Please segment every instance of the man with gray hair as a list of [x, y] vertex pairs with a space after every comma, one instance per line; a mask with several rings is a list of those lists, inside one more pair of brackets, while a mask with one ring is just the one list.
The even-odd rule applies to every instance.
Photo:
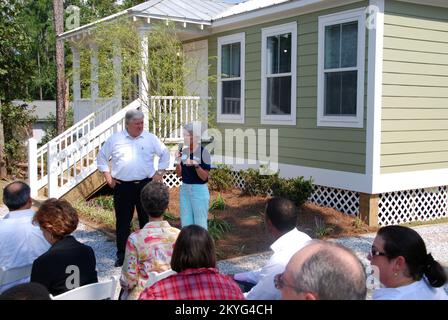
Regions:
[[[34, 260], [44, 253], [50, 248], [50, 244], [45, 239], [42, 232], [39, 227], [32, 224], [32, 220], [35, 213], [32, 209], [32, 200], [30, 196], [30, 187], [25, 183], [18, 180], [7, 185], [3, 191], [3, 201], [10, 211], [0, 222], [0, 267], [4, 267], [6, 270], [33, 264]], [[29, 282], [29, 277], [17, 281], [0, 286], [0, 293], [8, 288], [24, 282]]]
[[[116, 218], [116, 229], [117, 259], [114, 266], [119, 267], [123, 264], [126, 242], [130, 232], [130, 227], [135, 208], [138, 215], [140, 230], [148, 223], [148, 217], [143, 211], [140, 200], [140, 193], [144, 186], [152, 180], [162, 182], [164, 171], [169, 165], [170, 155], [168, 150], [158, 137], [151, 133], [144, 131], [144, 114], [138, 110], [129, 110], [125, 115], [126, 130], [113, 134], [103, 145], [97, 157], [97, 166], [99, 171], [103, 173], [107, 183], [114, 191], [114, 206]], [[157, 173], [154, 166], [154, 158], [157, 154], [159, 158]], [[109, 159], [111, 163], [111, 169], [109, 165]]]
[[289, 300], [365, 300], [367, 291], [366, 284], [366, 275], [363, 265], [353, 252], [344, 246], [335, 243], [317, 240], [313, 240], [306, 246], [300, 250], [292, 257], [283, 273], [276, 275], [275, 280], [275, 285], [277, 289], [281, 291], [282, 299]]

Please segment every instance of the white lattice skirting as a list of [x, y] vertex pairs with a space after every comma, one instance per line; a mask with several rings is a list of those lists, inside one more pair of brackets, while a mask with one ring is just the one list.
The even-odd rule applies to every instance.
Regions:
[[378, 221], [379, 225], [388, 225], [405, 223], [415, 221], [428, 221], [448, 217], [448, 186], [441, 186], [432, 188], [408, 190], [380, 194], [379, 202]]
[[[448, 186], [442, 186], [433, 188], [400, 191], [384, 193], [379, 195], [378, 222], [380, 226], [405, 223], [415, 221], [428, 221], [448, 217]], [[354, 191], [333, 188], [323, 186], [315, 185], [315, 189], [308, 201], [320, 205], [333, 208], [349, 215], [358, 216], [359, 212], [359, 193]], [[169, 171], [164, 178], [164, 182], [169, 188], [178, 187], [183, 183], [177, 176], [174, 171]], [[233, 185], [237, 188], [242, 189], [245, 183], [244, 180], [238, 172], [232, 172], [233, 178]]]

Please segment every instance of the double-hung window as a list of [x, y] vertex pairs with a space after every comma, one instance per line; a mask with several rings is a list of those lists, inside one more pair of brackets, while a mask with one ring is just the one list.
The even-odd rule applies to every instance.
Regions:
[[261, 124], [296, 125], [296, 73], [297, 68], [296, 64], [297, 46], [297, 23], [294, 22], [286, 24], [262, 29], [262, 33], [261, 92]]
[[363, 127], [364, 85], [365, 33], [364, 10], [353, 10], [335, 14], [319, 17], [318, 50], [318, 107], [317, 126]]
[[217, 106], [217, 122], [240, 123], [244, 123], [244, 82], [245, 44], [245, 33], [239, 33], [218, 38], [218, 61], [217, 84], [218, 99]]

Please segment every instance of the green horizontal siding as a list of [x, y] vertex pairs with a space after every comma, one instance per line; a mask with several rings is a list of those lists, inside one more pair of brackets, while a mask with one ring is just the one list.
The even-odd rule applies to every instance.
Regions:
[[[217, 57], [217, 38], [223, 36], [241, 32], [245, 32], [245, 124], [218, 124], [218, 128], [223, 132], [225, 128], [267, 128], [278, 129], [279, 141], [279, 159], [281, 163], [327, 169], [361, 173], [365, 173], [365, 144], [366, 136], [365, 127], [360, 129], [342, 128], [317, 127], [317, 90], [318, 16], [353, 9], [368, 5], [367, 0], [355, 4], [258, 25], [213, 35], [209, 39], [209, 57]], [[297, 22], [297, 117], [295, 126], [279, 126], [261, 125], [261, 28], [279, 25], [293, 21]], [[365, 96], [367, 93], [367, 40], [366, 38], [365, 67]], [[210, 97], [216, 98], [216, 83], [209, 83]], [[213, 59], [209, 71], [210, 76], [216, 76], [216, 59]], [[216, 102], [212, 106], [216, 113]], [[368, 115], [365, 109], [364, 118]]]
[[448, 9], [432, 7], [394, 1], [386, 1], [385, 13], [383, 69], [383, 94], [381, 150], [381, 173], [388, 173], [447, 168], [448, 164]]

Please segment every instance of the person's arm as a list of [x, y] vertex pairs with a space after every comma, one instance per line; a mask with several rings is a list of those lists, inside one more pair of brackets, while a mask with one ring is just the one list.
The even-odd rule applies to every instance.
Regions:
[[169, 151], [162, 141], [155, 136], [153, 136], [154, 140], [155, 152], [159, 158], [158, 165], [158, 173], [157, 171], [152, 180], [162, 182], [163, 180], [163, 175], [165, 171], [169, 166], [170, 160], [170, 155]]
[[114, 188], [117, 182], [111, 175], [109, 165], [109, 158], [110, 160], [112, 150], [111, 145], [111, 138], [109, 138], [104, 144], [100, 150], [97, 157], [97, 167], [98, 171], [102, 172], [108, 185], [112, 188]]
[[259, 280], [257, 284], [245, 295], [247, 300], [274, 300], [279, 299], [281, 294], [275, 287], [274, 282], [274, 278], [276, 274], [283, 272], [285, 268], [283, 264], [276, 263], [273, 261], [269, 261], [267, 265], [262, 268], [259, 274]]
[[181, 161], [182, 161], [180, 152], [178, 150], [176, 153], [176, 168], [175, 166], [177, 176], [180, 177], [182, 177], [182, 168]]
[[127, 242], [124, 261], [121, 274], [120, 283], [121, 287], [125, 290], [132, 290], [137, 284], [138, 278], [137, 274], [138, 272], [137, 268], [138, 258], [138, 254], [135, 246], [132, 241], [132, 238], [130, 237]]

